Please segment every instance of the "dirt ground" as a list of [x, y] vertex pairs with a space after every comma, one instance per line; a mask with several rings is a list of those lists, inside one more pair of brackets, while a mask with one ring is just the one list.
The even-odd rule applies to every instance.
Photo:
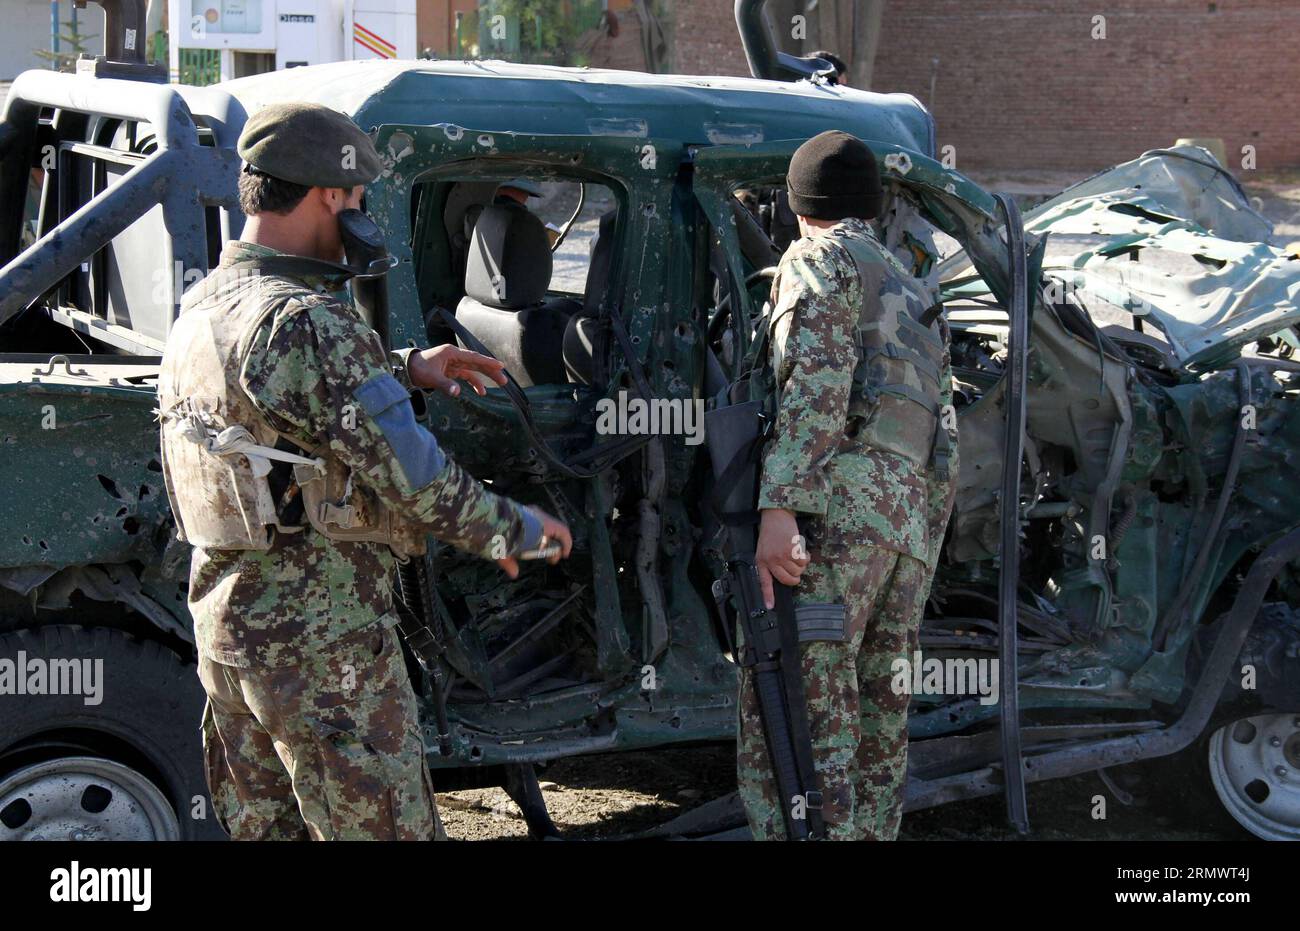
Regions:
[[[903, 819], [902, 840], [1238, 840], [1247, 837], [1216, 810], [1216, 803], [1202, 796], [1189, 803], [1168, 790], [1165, 768], [1135, 774], [1143, 778], [1125, 778], [1124, 786], [1135, 798], [1132, 807], [1121, 804], [1094, 773], [1028, 788], [1031, 833], [1024, 839], [1006, 824], [1001, 797], [980, 799], [907, 814]], [[557, 761], [538, 773], [551, 817], [566, 840], [614, 840], [654, 827], [735, 790], [734, 749], [729, 745], [640, 752]], [[439, 809], [449, 838], [461, 840], [526, 840], [528, 831], [518, 809], [503, 789], [475, 789], [438, 794]], [[1106, 798], [1106, 819], [1093, 818], [1098, 795]]]

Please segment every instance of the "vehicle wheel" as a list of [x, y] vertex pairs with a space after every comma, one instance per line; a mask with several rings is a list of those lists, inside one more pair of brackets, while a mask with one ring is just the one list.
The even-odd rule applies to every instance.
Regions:
[[1212, 784], [1225, 809], [1246, 830], [1266, 840], [1300, 840], [1300, 713], [1270, 713], [1240, 719], [1215, 731], [1208, 740], [1208, 764]]
[[102, 758], [65, 756], [17, 770], [0, 782], [0, 840], [177, 840], [180, 832], [177, 817], [165, 795], [148, 779], [126, 765]]
[[[112, 629], [55, 625], [0, 635], [0, 658], [15, 660], [23, 653], [27, 661], [102, 660], [99, 704], [87, 704], [85, 694], [0, 695], [0, 840], [17, 839], [215, 839], [223, 837], [206, 791], [199, 729], [205, 696], [193, 666], [159, 644]], [[201, 796], [203, 818], [191, 817], [195, 798]]]

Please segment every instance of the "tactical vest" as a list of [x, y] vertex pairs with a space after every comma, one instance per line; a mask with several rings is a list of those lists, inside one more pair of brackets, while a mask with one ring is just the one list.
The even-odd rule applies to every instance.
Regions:
[[161, 367], [158, 390], [163, 473], [180, 540], [208, 550], [269, 550], [277, 533], [297, 534], [309, 526], [332, 540], [388, 544], [399, 557], [423, 552], [426, 537], [419, 527], [404, 522], [371, 491], [353, 483], [352, 472], [325, 446], [309, 452], [270, 424], [243, 389], [239, 380], [253, 337], [266, 318], [304, 290], [303, 285], [271, 275], [255, 275], [253, 280], [227, 268], [213, 274], [186, 296], [184, 309], [171, 331]]
[[917, 295], [901, 294], [876, 302], [883, 279], [892, 273], [904, 289], [913, 287], [908, 275], [888, 254], [858, 237], [836, 238], [853, 258], [863, 288], [864, 310], [856, 331], [858, 361], [854, 372], [848, 410], [847, 434], [865, 446], [893, 453], [947, 481], [951, 442], [940, 407], [942, 374], [945, 344], [938, 320], [925, 324], [918, 316], [928, 304]]

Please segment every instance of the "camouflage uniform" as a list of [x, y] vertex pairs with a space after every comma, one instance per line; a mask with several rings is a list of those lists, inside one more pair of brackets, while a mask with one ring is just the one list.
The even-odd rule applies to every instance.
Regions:
[[[849, 217], [820, 235], [797, 241], [782, 258], [772, 292], [771, 346], [780, 399], [775, 436], [765, 452], [758, 507], [797, 511], [809, 561], [795, 596], [796, 606], [843, 604], [844, 637], [802, 642], [802, 660], [816, 768], [821, 782], [827, 835], [830, 839], [894, 839], [898, 833], [906, 774], [908, 696], [890, 689], [892, 661], [911, 657], [955, 491], [955, 432], [945, 481], [940, 472], [864, 440], [858, 432], [864, 420], [879, 434], [895, 428], [875, 414], [860, 419], [855, 384], [873, 364], [860, 358], [857, 333], [893, 313], [915, 318], [931, 303], [926, 293], [879, 243], [867, 221]], [[752, 833], [758, 839], [780, 839], [786, 832], [771, 776], [757, 703], [747, 675], [742, 674], [737, 774]], [[943, 359], [936, 369], [940, 405], [952, 404], [946, 326], [939, 320]]]
[[[189, 594], [203, 683], [210, 697], [203, 724], [209, 786], [219, 818], [235, 838], [433, 838], [437, 822], [413, 693], [393, 627], [394, 554], [385, 543], [333, 540], [309, 527], [298, 533], [276, 533], [268, 550], [193, 550]], [[485, 488], [439, 451], [431, 436], [420, 430], [422, 466], [432, 479], [412, 480], [411, 455], [393, 432], [398, 411], [408, 411], [404, 354], [386, 355], [376, 335], [352, 308], [329, 295], [339, 281], [259, 273], [259, 265], [281, 254], [253, 243], [228, 243], [218, 268], [186, 295], [176, 337], [168, 342], [164, 374], [197, 351], [184, 322], [186, 314], [208, 311], [215, 325], [243, 334], [242, 351], [223, 359], [227, 391], [249, 399], [270, 426], [312, 455], [336, 456], [366, 490], [407, 522], [487, 559], [534, 545], [541, 532], [537, 518]], [[291, 509], [296, 489], [291, 483], [282, 493], [282, 504]], [[175, 403], [162, 379], [159, 407]]]

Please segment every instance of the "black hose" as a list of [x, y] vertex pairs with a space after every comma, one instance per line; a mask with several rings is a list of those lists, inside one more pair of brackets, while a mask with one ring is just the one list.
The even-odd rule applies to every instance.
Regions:
[[[710, 345], [720, 337], [722, 328], [729, 319], [731, 311], [731, 296], [730, 292], [722, 297], [709, 324], [706, 336], [706, 340]], [[775, 265], [755, 271], [745, 278], [745, 289], [751, 288], [754, 283], [763, 278], [775, 278], [777, 269]]]

